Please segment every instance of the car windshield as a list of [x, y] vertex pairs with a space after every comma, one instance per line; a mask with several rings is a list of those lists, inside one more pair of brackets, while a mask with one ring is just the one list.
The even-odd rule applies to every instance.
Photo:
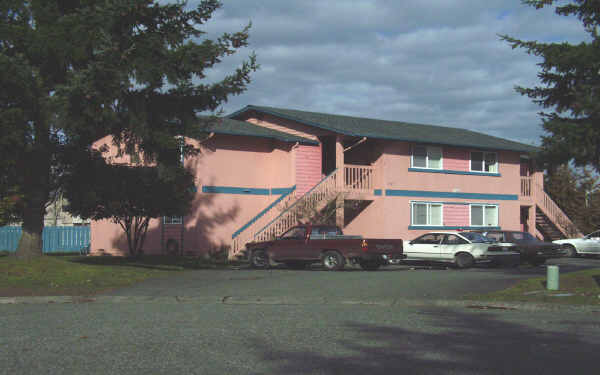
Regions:
[[490, 242], [490, 239], [487, 238], [480, 233], [476, 232], [462, 232], [461, 235], [469, 240], [470, 242], [475, 243], [483, 243]]
[[511, 236], [515, 242], [519, 243], [520, 241], [521, 243], [528, 242], [536, 242], [538, 241], [534, 236], [527, 232], [511, 232]]

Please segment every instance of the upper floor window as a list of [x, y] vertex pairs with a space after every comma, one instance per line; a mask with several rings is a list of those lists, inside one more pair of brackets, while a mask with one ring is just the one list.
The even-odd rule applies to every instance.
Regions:
[[498, 169], [497, 154], [494, 152], [471, 152], [471, 171], [483, 172], [494, 173], [498, 173]]
[[417, 145], [413, 146], [412, 161], [412, 167], [417, 168], [442, 169], [442, 150], [440, 147]]
[[441, 203], [437, 203], [414, 202], [412, 205], [412, 225], [422, 225], [441, 226], [443, 221], [443, 206]]

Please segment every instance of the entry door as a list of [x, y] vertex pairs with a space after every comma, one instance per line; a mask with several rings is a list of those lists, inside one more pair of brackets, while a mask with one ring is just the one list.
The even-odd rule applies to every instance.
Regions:
[[445, 234], [437, 233], [429, 233], [415, 239], [405, 246], [403, 251], [407, 255], [408, 259], [412, 258], [417, 259], [439, 259], [440, 255], [442, 238], [443, 239]]

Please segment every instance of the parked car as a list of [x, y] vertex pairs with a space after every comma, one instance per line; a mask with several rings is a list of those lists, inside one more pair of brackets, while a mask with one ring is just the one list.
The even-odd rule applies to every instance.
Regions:
[[494, 241], [497, 245], [520, 253], [521, 262], [526, 262], [535, 266], [540, 265], [545, 263], [547, 259], [561, 257], [563, 254], [560, 245], [549, 242], [540, 241], [528, 232], [501, 230], [481, 231], [481, 234]]
[[419, 237], [405, 244], [403, 249], [406, 256], [406, 260], [433, 261], [452, 262], [459, 268], [468, 268], [479, 262], [484, 262], [509, 263], [511, 258], [513, 261], [519, 256], [516, 252], [507, 251], [500, 246], [493, 244], [480, 233], [474, 232], [430, 232]]
[[589, 234], [581, 238], [566, 239], [553, 241], [553, 243], [561, 245], [566, 257], [574, 257], [580, 255], [600, 255], [600, 230]]
[[365, 270], [377, 270], [380, 266], [388, 264], [390, 259], [403, 259], [403, 241], [399, 239], [372, 239], [359, 236], [348, 236], [343, 234], [339, 227], [327, 225], [299, 225], [290, 229], [281, 236], [271, 241], [250, 243], [245, 246], [249, 252], [250, 266], [257, 268], [267, 268], [271, 262], [282, 263], [291, 268], [303, 268], [312, 263], [320, 263], [328, 270], [341, 270], [347, 262], [358, 264]]

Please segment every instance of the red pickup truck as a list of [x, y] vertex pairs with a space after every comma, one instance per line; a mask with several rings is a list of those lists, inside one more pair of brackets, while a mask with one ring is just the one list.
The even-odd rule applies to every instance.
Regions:
[[248, 251], [251, 266], [255, 268], [267, 268], [273, 263], [282, 263], [291, 268], [301, 269], [312, 263], [321, 263], [326, 270], [341, 270], [347, 262], [358, 264], [365, 270], [375, 270], [393, 260], [404, 259], [403, 248], [403, 241], [399, 239], [365, 239], [360, 236], [345, 236], [338, 227], [329, 225], [299, 225], [290, 229], [281, 236], [272, 241], [247, 243], [246, 247]]

